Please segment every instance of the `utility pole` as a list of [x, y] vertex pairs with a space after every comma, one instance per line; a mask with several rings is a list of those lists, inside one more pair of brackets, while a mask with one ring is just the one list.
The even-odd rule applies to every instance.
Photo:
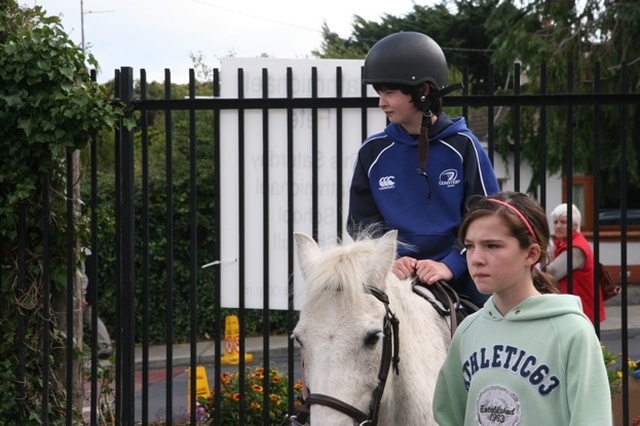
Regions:
[[81, 16], [81, 44], [82, 52], [85, 53], [85, 46], [84, 27], [84, 13], [83, 0], [80, 0]]
[[101, 11], [89, 11], [85, 12], [84, 9], [83, 0], [80, 0], [81, 18], [81, 44], [82, 52], [85, 53], [85, 45], [84, 24], [84, 18], [85, 14], [100, 13], [109, 13], [113, 12], [113, 10]]

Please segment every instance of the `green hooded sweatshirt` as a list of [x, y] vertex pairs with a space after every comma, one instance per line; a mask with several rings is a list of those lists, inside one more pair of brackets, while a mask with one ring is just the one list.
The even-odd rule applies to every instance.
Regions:
[[438, 377], [434, 399], [435, 418], [440, 426], [517, 426], [611, 426], [612, 417], [610, 389], [600, 343], [593, 326], [582, 311], [580, 300], [577, 296], [550, 294], [528, 298], [503, 316], [496, 308], [492, 296], [482, 309], [465, 319], [457, 329], [446, 359]]

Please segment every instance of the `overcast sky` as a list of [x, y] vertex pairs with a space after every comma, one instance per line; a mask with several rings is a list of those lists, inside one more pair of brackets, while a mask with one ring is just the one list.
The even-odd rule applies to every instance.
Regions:
[[146, 68], [148, 80], [163, 80], [165, 67], [171, 69], [172, 81], [184, 83], [188, 78], [188, 69], [192, 67], [190, 53], [202, 54], [208, 67], [219, 67], [219, 58], [228, 56], [245, 57], [258, 57], [263, 53], [276, 58], [311, 58], [311, 51], [320, 48], [322, 23], [326, 22], [331, 30], [343, 37], [350, 35], [354, 14], [372, 21], [379, 21], [384, 14], [403, 16], [412, 11], [413, 4], [426, 5], [434, 4], [435, 0], [188, 0], [18, 0], [25, 6], [41, 5], [50, 15], [60, 15], [66, 31], [78, 45], [82, 44], [84, 27], [84, 45], [96, 56], [101, 68], [98, 78], [100, 83], [113, 78], [113, 70], [122, 66], [134, 67], [134, 75], [138, 77], [140, 68]]

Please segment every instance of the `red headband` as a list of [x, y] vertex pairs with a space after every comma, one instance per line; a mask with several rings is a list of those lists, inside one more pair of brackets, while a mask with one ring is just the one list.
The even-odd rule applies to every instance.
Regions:
[[538, 240], [529, 222], [521, 212], [515, 207], [501, 200], [496, 199], [492, 198], [488, 198], [489, 201], [497, 203], [507, 207], [508, 208], [512, 211], [518, 216], [520, 217], [523, 222], [527, 227], [530, 233], [533, 237], [536, 242], [538, 241]]

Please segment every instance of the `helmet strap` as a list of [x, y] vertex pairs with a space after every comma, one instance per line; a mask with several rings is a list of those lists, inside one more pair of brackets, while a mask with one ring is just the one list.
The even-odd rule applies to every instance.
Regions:
[[[431, 117], [431, 107], [441, 96], [439, 92], [431, 89], [427, 95], [423, 94], [420, 97], [420, 108], [424, 114], [422, 115], [427, 114]], [[431, 123], [429, 119], [428, 127], [431, 127]], [[425, 123], [424, 117], [422, 124], [426, 124]]]

